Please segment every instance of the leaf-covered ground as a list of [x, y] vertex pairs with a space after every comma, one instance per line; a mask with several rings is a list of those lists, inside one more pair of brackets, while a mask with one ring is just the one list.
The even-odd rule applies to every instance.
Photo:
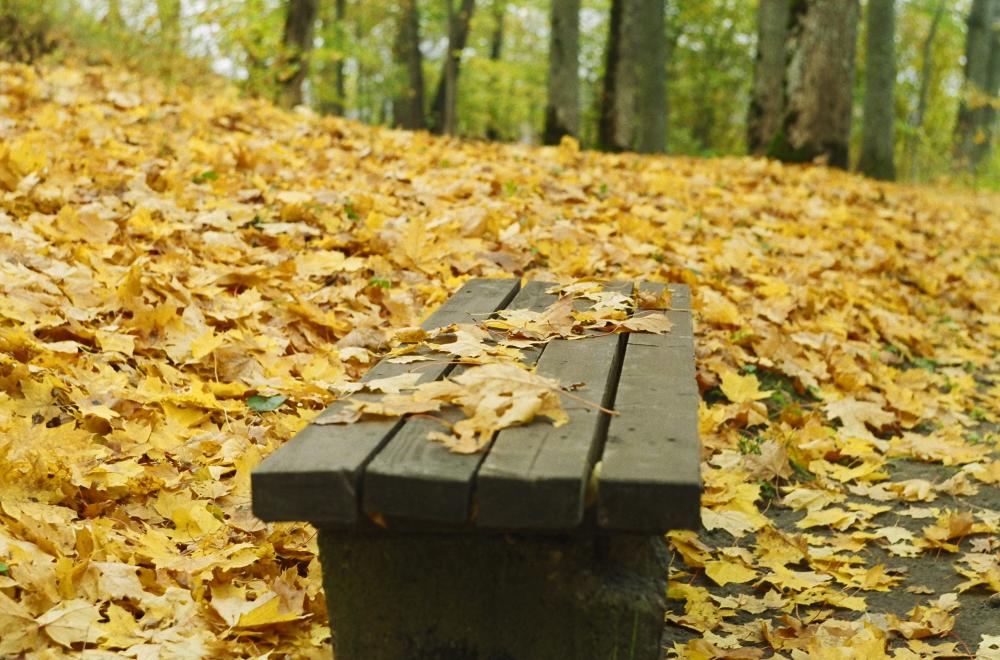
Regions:
[[870, 657], [989, 653], [1000, 645], [1000, 609], [993, 609], [1000, 583], [997, 353], [1000, 346], [1000, 199], [966, 192], [876, 184], [841, 172], [749, 159], [696, 160], [582, 153], [569, 143], [553, 148], [466, 143], [277, 110], [222, 90], [172, 89], [106, 69], [0, 66], [0, 656], [56, 656], [88, 649], [89, 657], [323, 655], [328, 638], [313, 529], [305, 524], [264, 525], [249, 512], [249, 471], [331, 401], [330, 386], [356, 379], [376, 360], [391, 329], [415, 324], [470, 276], [521, 276], [559, 280], [632, 277], [689, 283], [695, 295], [704, 469], [704, 533], [672, 533], [670, 651], [693, 657], [817, 656], [850, 646]]

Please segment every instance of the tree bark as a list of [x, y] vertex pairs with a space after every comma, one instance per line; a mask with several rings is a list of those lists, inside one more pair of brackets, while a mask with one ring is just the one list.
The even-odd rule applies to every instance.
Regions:
[[444, 134], [453, 135], [455, 128], [455, 115], [457, 104], [457, 75], [458, 63], [454, 55], [454, 46], [456, 42], [454, 9], [451, 0], [447, 0], [448, 50], [445, 55], [444, 67], [445, 99], [442, 122]]
[[783, 88], [786, 62], [786, 46], [790, 8], [789, 0], [760, 0], [758, 11], [758, 24], [757, 47], [750, 107], [748, 117], [748, 150], [751, 154], [762, 155], [767, 151], [770, 141], [779, 131], [783, 120], [784, 106]]
[[580, 0], [553, 0], [551, 13], [548, 80], [548, 92], [543, 139], [544, 144], [558, 144], [564, 135], [578, 137], [580, 128], [579, 89], [579, 22]]
[[334, 68], [334, 85], [336, 98], [329, 106], [330, 113], [340, 116], [344, 116], [346, 109], [345, 44], [346, 40], [345, 36], [347, 32], [345, 24], [346, 16], [346, 0], [335, 0], [335, 17], [337, 41], [337, 58]]
[[[490, 58], [492, 62], [497, 63], [501, 60], [504, 40], [504, 29], [506, 9], [506, 0], [494, 0], [493, 5], [494, 27], [491, 39]], [[500, 119], [497, 104], [492, 104], [490, 112], [490, 119], [486, 131], [486, 137], [490, 140], [499, 140], [501, 136], [499, 127]], [[498, 82], [495, 72], [491, 77], [491, 87], [496, 91]]]
[[393, 107], [394, 117], [393, 121], [396, 126], [411, 130], [416, 130], [424, 126], [423, 108], [424, 104], [424, 88], [422, 54], [420, 50], [419, 9], [416, 0], [402, 0], [400, 22], [395, 52], [397, 61], [405, 72], [406, 83], [394, 102]]
[[923, 42], [921, 50], [922, 61], [917, 106], [909, 121], [910, 128], [905, 143], [905, 147], [908, 176], [913, 177], [915, 173], [916, 143], [926, 112], [933, 66], [932, 49], [946, 6], [946, 0], [939, 0], [934, 12], [928, 32]]
[[319, 0], [287, 0], [283, 39], [283, 66], [279, 75], [279, 86], [278, 101], [283, 107], [291, 108], [303, 103], [303, 84], [308, 74], [308, 62], [313, 43], [313, 38]]
[[454, 13], [453, 0], [446, 0], [448, 11], [448, 20], [449, 30], [448, 49], [442, 67], [442, 72], [431, 107], [430, 118], [430, 127], [433, 132], [440, 134], [454, 134], [457, 120], [456, 113], [457, 87], [460, 65], [461, 52], [465, 47], [468, 36], [471, 18], [475, 7], [475, 0], [462, 0], [461, 6], [457, 14]]
[[788, 55], [784, 84], [785, 111], [781, 128], [769, 145], [768, 155], [789, 162], [807, 162], [820, 157], [830, 165], [844, 169], [848, 167], [848, 148], [851, 125], [852, 98], [859, 5], [857, 0], [797, 0], [791, 7], [788, 37]]
[[1000, 18], [1000, 0], [973, 0], [967, 23], [965, 75], [965, 87], [956, 123], [955, 154], [959, 166], [974, 173], [990, 153], [996, 114], [992, 102], [1000, 90], [1000, 33], [996, 25]]
[[865, 175], [876, 179], [895, 180], [894, 151], [894, 115], [895, 52], [894, 47], [895, 25], [895, 13], [894, 0], [869, 0], [866, 19], [865, 82], [863, 117], [862, 148], [858, 169]]
[[501, 59], [504, 36], [504, 27], [506, 8], [506, 4], [505, 0], [494, 0], [493, 5], [494, 25], [494, 29], [491, 40], [490, 59], [497, 62]]
[[634, 151], [642, 153], [662, 152], [666, 145], [666, 59], [665, 4], [664, 0], [613, 0], [612, 5], [604, 82], [601, 100], [601, 114], [598, 130], [598, 140], [601, 148], [611, 151]]

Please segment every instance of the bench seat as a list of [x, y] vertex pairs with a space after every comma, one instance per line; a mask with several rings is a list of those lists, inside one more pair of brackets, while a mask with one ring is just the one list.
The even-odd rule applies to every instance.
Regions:
[[[426, 436], [441, 426], [425, 418], [373, 419], [346, 425], [322, 424], [322, 418], [338, 414], [348, 403], [337, 401], [252, 473], [253, 511], [264, 521], [309, 521], [319, 528], [322, 561], [337, 658], [545, 658], [553, 648], [579, 648], [579, 654], [561, 657], [596, 657], [630, 639], [634, 658], [655, 657], [634, 652], [639, 627], [649, 648], [661, 623], [666, 574], [662, 533], [672, 529], [696, 529], [700, 523], [700, 445], [697, 432], [698, 393], [695, 381], [690, 295], [685, 285], [670, 285], [671, 310], [642, 313], [666, 315], [674, 325], [668, 334], [599, 334], [579, 340], [556, 339], [524, 352], [539, 374], [576, 387], [562, 402], [570, 420], [558, 428], [545, 419], [498, 432], [484, 454], [456, 454]], [[482, 320], [501, 309], [543, 310], [557, 300], [550, 283], [500, 279], [471, 279], [421, 325], [426, 330]], [[441, 361], [402, 364], [382, 360], [365, 375], [364, 382], [415, 371], [425, 383], [464, 369]], [[620, 282], [605, 285], [605, 289], [659, 294], [664, 284]], [[554, 619], [534, 641], [508, 627]], [[433, 655], [452, 646], [466, 655]], [[612, 417], [586, 401], [616, 410]], [[509, 629], [503, 634], [486, 633], [495, 626]], [[412, 613], [421, 603], [429, 618]], [[631, 593], [642, 583], [646, 595]], [[361, 392], [355, 398], [377, 397]]]

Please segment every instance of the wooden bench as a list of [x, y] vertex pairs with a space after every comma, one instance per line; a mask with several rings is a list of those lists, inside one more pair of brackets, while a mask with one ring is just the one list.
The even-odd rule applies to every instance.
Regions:
[[[617, 411], [614, 417], [571, 399], [563, 399], [570, 421], [557, 428], [546, 419], [498, 432], [487, 453], [458, 455], [427, 439], [427, 432], [441, 427], [431, 420], [416, 418], [364, 421], [348, 425], [311, 424], [257, 467], [252, 476], [253, 511], [264, 521], [309, 521], [319, 528], [320, 553], [336, 660], [391, 658], [477, 660], [573, 658], [660, 658], [668, 559], [662, 535], [666, 530], [698, 528], [700, 520], [698, 413], [689, 290], [684, 285], [671, 285], [672, 309], [664, 312], [674, 324], [669, 334], [607, 334], [579, 340], [554, 340], [528, 354], [540, 374], [580, 386], [574, 394]], [[476, 279], [467, 283], [422, 324], [425, 329], [478, 321], [503, 308], [543, 310], [556, 300], [547, 283]], [[424, 382], [441, 378], [457, 367], [441, 363], [398, 364], [382, 360], [365, 375], [366, 381], [417, 370]], [[334, 415], [347, 404], [338, 400], [320, 416]], [[641, 284], [644, 291], [662, 291], [662, 285]], [[611, 285], [631, 294], [633, 283]]]

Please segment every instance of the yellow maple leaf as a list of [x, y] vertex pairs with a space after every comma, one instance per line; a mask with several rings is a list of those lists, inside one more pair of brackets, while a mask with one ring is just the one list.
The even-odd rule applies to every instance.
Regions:
[[710, 548], [699, 540], [696, 532], [689, 530], [672, 530], [666, 533], [672, 549], [681, 554], [685, 564], [691, 568], [702, 568], [711, 557]]
[[742, 403], [764, 399], [771, 397], [772, 391], [761, 391], [759, 382], [753, 374], [742, 376], [732, 370], [722, 373], [720, 389], [727, 398], [734, 403]]
[[69, 648], [78, 643], [95, 643], [100, 636], [100, 629], [97, 625], [101, 618], [101, 614], [96, 606], [81, 599], [73, 599], [61, 602], [37, 618], [35, 622], [55, 641], [65, 647]]
[[257, 599], [254, 603], [255, 607], [249, 611], [242, 614], [236, 624], [236, 628], [256, 628], [301, 619], [307, 616], [302, 612], [286, 611], [278, 594], [272, 592]]
[[834, 507], [827, 509], [810, 511], [807, 515], [796, 523], [796, 527], [802, 529], [806, 529], [814, 527], [830, 527], [840, 530], [845, 530], [854, 524], [860, 519], [860, 515], [856, 513], [847, 511], [840, 508]]
[[755, 570], [735, 561], [710, 561], [705, 563], [705, 574], [719, 586], [724, 586], [730, 583], [746, 583], [756, 578], [758, 574]]
[[225, 342], [226, 338], [225, 334], [216, 334], [213, 330], [209, 329], [193, 340], [190, 345], [191, 359], [197, 361], [209, 355]]

